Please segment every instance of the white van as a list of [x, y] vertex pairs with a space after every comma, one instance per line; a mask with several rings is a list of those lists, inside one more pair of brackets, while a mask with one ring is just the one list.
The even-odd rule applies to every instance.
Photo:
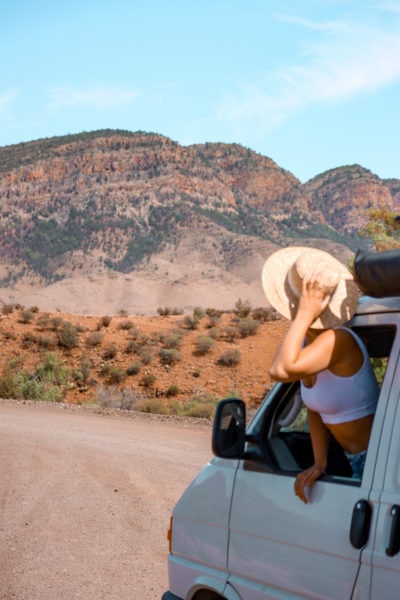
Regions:
[[352, 479], [350, 468], [340, 447], [331, 440], [328, 471], [308, 492], [308, 505], [302, 502], [294, 495], [293, 486], [295, 475], [312, 463], [311, 444], [298, 392], [298, 383], [276, 384], [246, 428], [245, 403], [238, 399], [224, 400], [219, 404], [215, 418], [212, 443], [215, 456], [193, 481], [174, 508], [170, 527], [169, 588], [162, 600], [254, 600], [307, 598], [329, 600], [398, 600], [400, 596], [400, 401], [400, 298], [373, 299], [366, 297], [361, 299], [357, 313], [349, 324], [363, 339], [380, 380], [381, 390], [362, 480]]

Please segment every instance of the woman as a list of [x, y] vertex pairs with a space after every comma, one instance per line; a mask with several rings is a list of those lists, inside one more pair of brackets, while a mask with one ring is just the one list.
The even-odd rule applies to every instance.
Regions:
[[[270, 374], [273, 380], [287, 382], [301, 380], [301, 390], [303, 401], [307, 407], [310, 433], [315, 463], [296, 477], [294, 487], [295, 493], [303, 502], [307, 502], [305, 488], [312, 485], [326, 470], [329, 439], [331, 433], [341, 446], [349, 460], [355, 477], [361, 477], [378, 397], [379, 389], [364, 344], [351, 330], [341, 326], [345, 314], [348, 319], [355, 310], [357, 298], [350, 273], [337, 261], [324, 252], [311, 249], [296, 248], [279, 251], [266, 263], [263, 273], [263, 282], [266, 295], [275, 300], [274, 293], [269, 293], [271, 275], [279, 263], [285, 274], [285, 282], [281, 281], [281, 293], [289, 297], [287, 302], [292, 318], [288, 331], [279, 348], [270, 369]], [[281, 305], [275, 301], [275, 308], [284, 312]], [[289, 260], [290, 250], [295, 250]]]

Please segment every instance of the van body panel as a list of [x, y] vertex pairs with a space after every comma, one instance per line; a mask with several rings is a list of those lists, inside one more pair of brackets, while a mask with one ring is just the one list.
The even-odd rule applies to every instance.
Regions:
[[276, 587], [276, 591], [284, 589], [289, 593], [302, 598], [325, 598], [336, 599], [350, 598], [359, 567], [360, 551], [350, 546], [349, 535], [353, 509], [357, 501], [368, 496], [368, 487], [361, 488], [322, 481], [316, 483], [309, 494], [309, 503], [305, 506], [293, 493], [294, 477], [249, 471], [239, 469], [235, 486], [231, 515], [231, 530], [228, 565], [229, 572], [236, 577], [240, 577], [243, 583], [239, 590], [243, 597], [258, 600], [271, 597], [271, 592], [251, 595], [246, 586], [251, 587], [251, 582], [257, 582], [270, 589]]
[[400, 592], [400, 532], [398, 528], [397, 535], [398, 549], [393, 556], [388, 555], [387, 551], [390, 544], [391, 528], [395, 526], [393, 510], [400, 512], [400, 408], [399, 404], [400, 396], [400, 360], [397, 360], [394, 369], [394, 376], [390, 394], [388, 412], [386, 422], [385, 440], [387, 444], [380, 449], [377, 462], [380, 473], [384, 477], [380, 501], [378, 520], [372, 558], [371, 600], [378, 600], [383, 597], [387, 600], [398, 600]]
[[223, 589], [227, 580], [227, 559], [230, 507], [238, 461], [213, 458], [202, 470], [186, 490], [173, 510], [172, 551], [169, 557], [169, 570], [170, 592], [184, 599], [190, 598], [189, 591], [197, 585], [199, 578], [212, 575], [214, 581], [218, 583], [216, 590]]
[[199, 564], [197, 561], [189, 561], [182, 557], [170, 555], [168, 565], [170, 592], [179, 599], [186, 600], [190, 600], [198, 590], [208, 589], [222, 595], [226, 586], [226, 569], [220, 570], [214, 569], [208, 565]]

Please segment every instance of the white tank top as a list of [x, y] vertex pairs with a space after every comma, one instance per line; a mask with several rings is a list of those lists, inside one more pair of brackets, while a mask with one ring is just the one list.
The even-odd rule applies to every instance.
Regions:
[[342, 327], [355, 338], [363, 353], [364, 361], [359, 371], [352, 376], [346, 377], [335, 375], [330, 370], [325, 370], [317, 374], [315, 384], [311, 387], [306, 387], [301, 380], [301, 393], [304, 404], [312, 410], [320, 414], [323, 422], [329, 424], [335, 424], [355, 420], [375, 413], [379, 394], [379, 387], [369, 359], [367, 351], [362, 341], [352, 330]]

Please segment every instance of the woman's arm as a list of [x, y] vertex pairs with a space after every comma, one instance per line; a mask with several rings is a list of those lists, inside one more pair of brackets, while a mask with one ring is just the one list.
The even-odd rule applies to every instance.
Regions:
[[325, 473], [327, 465], [327, 459], [330, 433], [324, 424], [319, 414], [312, 410], [308, 409], [308, 419], [314, 459], [314, 464], [310, 467], [297, 475], [294, 485], [294, 489], [295, 493], [303, 502], [307, 503], [307, 498], [305, 492], [305, 486], [312, 486], [319, 477]]
[[332, 361], [335, 344], [335, 331], [327, 330], [319, 334], [311, 344], [303, 347], [305, 337], [315, 319], [325, 310], [330, 298], [330, 294], [325, 287], [321, 285], [317, 279], [303, 280], [302, 292], [296, 314], [284, 339], [281, 344], [270, 368], [270, 376], [277, 381], [291, 381], [300, 379], [319, 372], [329, 367]]

